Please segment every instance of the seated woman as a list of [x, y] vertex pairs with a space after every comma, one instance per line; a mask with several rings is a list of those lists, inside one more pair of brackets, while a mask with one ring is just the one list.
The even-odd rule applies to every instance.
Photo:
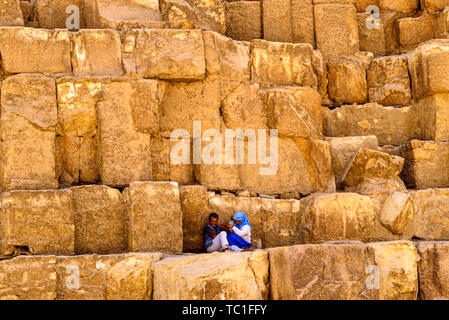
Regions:
[[236, 247], [240, 249], [246, 249], [250, 248], [251, 244], [251, 232], [252, 228], [250, 224], [246, 214], [243, 212], [238, 212], [234, 214], [232, 219], [235, 223], [235, 226], [229, 225], [229, 229], [230, 233], [227, 237], [227, 240], [231, 249]]

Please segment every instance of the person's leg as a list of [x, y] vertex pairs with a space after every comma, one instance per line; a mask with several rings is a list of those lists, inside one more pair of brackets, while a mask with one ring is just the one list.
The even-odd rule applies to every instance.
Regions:
[[222, 250], [227, 249], [229, 246], [229, 244], [227, 240], [227, 233], [224, 231], [222, 231], [217, 237], [220, 239], [221, 247]]
[[207, 252], [209, 253], [221, 250], [221, 240], [218, 235], [217, 237], [214, 238], [211, 246], [207, 248]]

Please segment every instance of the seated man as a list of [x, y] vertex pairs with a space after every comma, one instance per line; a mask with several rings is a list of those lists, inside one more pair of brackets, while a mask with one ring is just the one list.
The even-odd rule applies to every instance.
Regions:
[[209, 216], [209, 223], [206, 224], [203, 230], [204, 236], [204, 246], [207, 252], [210, 253], [216, 251], [224, 251], [228, 249], [229, 245], [227, 238], [227, 233], [221, 229], [221, 228], [218, 224], [219, 217], [217, 213], [211, 213]]

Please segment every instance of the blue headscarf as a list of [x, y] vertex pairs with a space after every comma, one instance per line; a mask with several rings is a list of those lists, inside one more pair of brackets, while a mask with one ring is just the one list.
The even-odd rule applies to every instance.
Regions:
[[237, 221], [241, 221], [241, 223], [240, 224], [236, 224], [236, 226], [239, 230], [240, 229], [245, 225], [247, 225], [251, 228], [249, 229], [252, 230], [252, 228], [250, 224], [246, 214], [244, 212], [238, 211], [240, 212], [235, 213], [233, 217], [233, 220]]

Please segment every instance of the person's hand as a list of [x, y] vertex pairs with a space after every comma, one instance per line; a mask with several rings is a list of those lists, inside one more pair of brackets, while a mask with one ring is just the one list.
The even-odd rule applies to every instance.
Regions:
[[222, 223], [221, 228], [226, 230], [230, 227], [228, 225], [224, 224], [223, 225]]
[[212, 235], [212, 239], [215, 239], [216, 237], [216, 235]]
[[233, 228], [233, 225], [228, 225], [229, 230], [230, 229]]

